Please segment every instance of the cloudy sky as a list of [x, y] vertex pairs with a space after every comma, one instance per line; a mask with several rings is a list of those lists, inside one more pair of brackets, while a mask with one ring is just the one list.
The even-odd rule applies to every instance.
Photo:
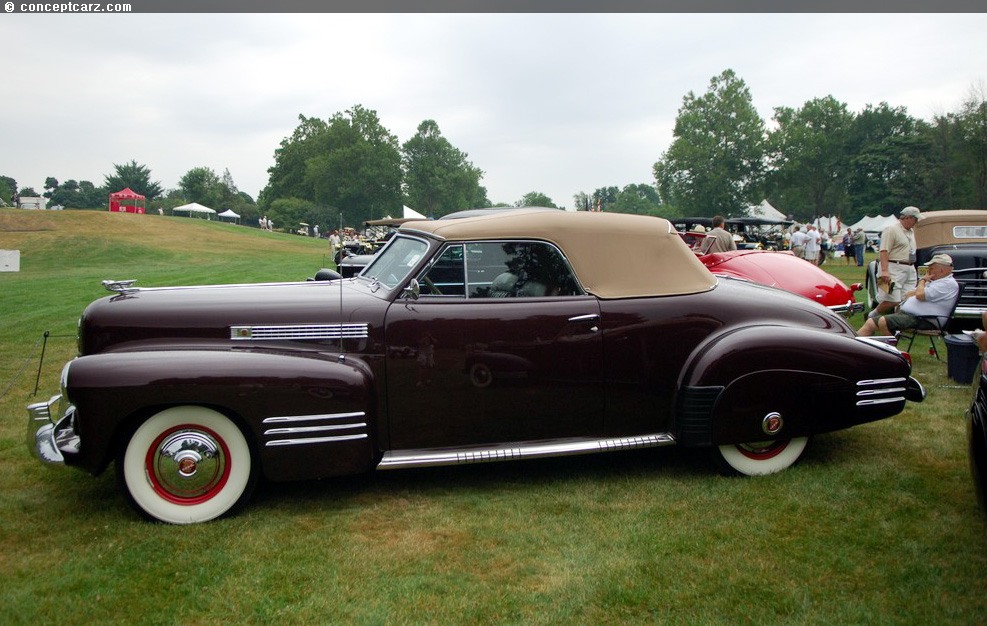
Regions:
[[973, 88], [985, 89], [987, 78], [987, 14], [460, 14], [325, 14], [313, 15], [251, 14], [0, 15], [0, 41], [3, 45], [0, 97], [0, 173], [41, 191], [46, 178], [88, 180], [100, 186], [115, 165], [135, 160], [151, 169], [152, 178], [168, 190], [192, 167], [209, 167], [219, 175], [227, 168], [240, 189], [255, 198], [265, 185], [277, 145], [297, 127], [299, 114], [326, 119], [357, 104], [376, 111], [383, 125], [404, 143], [424, 119], [435, 119], [444, 136], [481, 169], [491, 202], [514, 202], [530, 191], [544, 192], [559, 205], [572, 206], [574, 193], [633, 183], [653, 183], [652, 165], [670, 145], [676, 115], [686, 93], [704, 94], [711, 78], [730, 68], [749, 86], [755, 106], [767, 122], [776, 106], [799, 107], [809, 99], [831, 95], [854, 111], [885, 101], [923, 119], [957, 110]]

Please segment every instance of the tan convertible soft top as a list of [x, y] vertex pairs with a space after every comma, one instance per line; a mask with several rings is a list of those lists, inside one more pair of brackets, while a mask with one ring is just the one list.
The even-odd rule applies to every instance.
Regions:
[[922, 212], [922, 218], [914, 227], [917, 248], [928, 248], [933, 246], [971, 243], [982, 244], [987, 242], [987, 210], [944, 210], [936, 211]]
[[717, 281], [685, 244], [667, 220], [650, 216], [610, 213], [556, 211], [528, 211], [521, 209], [496, 212], [484, 216], [458, 219], [409, 222], [401, 227], [401, 232], [422, 232], [448, 241], [493, 240], [544, 240], [556, 244], [569, 260], [581, 283], [589, 292], [602, 298], [621, 298], [674, 295], [705, 291], [714, 287]]

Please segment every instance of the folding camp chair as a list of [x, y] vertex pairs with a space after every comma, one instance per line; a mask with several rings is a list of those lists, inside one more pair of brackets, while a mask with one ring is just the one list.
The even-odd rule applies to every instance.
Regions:
[[944, 323], [940, 324], [940, 320], [939, 316], [916, 316], [921, 320], [926, 320], [932, 324], [934, 328], [918, 329], [913, 329], [902, 331], [902, 335], [909, 339], [907, 351], [911, 352], [911, 348], [916, 336], [928, 336], [930, 341], [930, 350], [935, 356], [937, 360], [941, 360], [936, 345], [936, 337], [943, 338], [947, 335], [946, 331], [953, 316], [962, 295], [964, 286], [963, 283], [959, 283], [959, 288], [955, 299], [950, 310], [949, 314]]

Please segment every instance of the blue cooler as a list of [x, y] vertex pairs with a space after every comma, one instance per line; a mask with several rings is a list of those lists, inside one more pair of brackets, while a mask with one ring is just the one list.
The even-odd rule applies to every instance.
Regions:
[[964, 334], [950, 334], [944, 338], [947, 348], [947, 372], [949, 378], [959, 383], [966, 384], [972, 383], [980, 358], [979, 349], [971, 336]]

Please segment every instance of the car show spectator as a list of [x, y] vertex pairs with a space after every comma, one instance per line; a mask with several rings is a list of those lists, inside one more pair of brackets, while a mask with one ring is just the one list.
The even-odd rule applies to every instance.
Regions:
[[863, 266], [864, 262], [864, 257], [867, 245], [867, 237], [862, 227], [857, 227], [853, 234], [854, 250], [856, 257], [856, 265], [859, 267]]
[[738, 249], [732, 235], [723, 228], [726, 222], [725, 217], [717, 215], [712, 218], [711, 224], [712, 228], [707, 234], [701, 249], [702, 254], [731, 251]]
[[953, 260], [948, 254], [937, 254], [925, 265], [928, 269], [928, 275], [918, 280], [915, 289], [904, 294], [904, 299], [898, 312], [869, 318], [858, 332], [858, 336], [871, 336], [875, 334], [889, 335], [895, 332], [909, 329], [932, 330], [936, 328], [932, 321], [924, 318], [935, 316], [939, 318], [939, 327], [945, 326], [959, 291], [959, 285], [953, 276]]
[[917, 283], [917, 272], [914, 265], [916, 256], [916, 244], [913, 226], [922, 218], [919, 209], [910, 205], [900, 212], [898, 222], [889, 226], [882, 232], [879, 251], [878, 286], [884, 285], [877, 291], [880, 301], [870, 315], [875, 317], [889, 313], [903, 301], [904, 294], [915, 290]]
[[819, 265], [819, 259], [821, 248], [821, 236], [815, 225], [811, 224], [807, 226], [806, 237], [804, 245], [804, 258], [815, 265]]
[[854, 236], [851, 228], [847, 228], [842, 240], [845, 261], [847, 265], [851, 265], [851, 262], [856, 259], [855, 251]]
[[791, 239], [791, 248], [796, 257], [805, 259], [806, 230], [804, 226], [797, 228], [793, 233]]

